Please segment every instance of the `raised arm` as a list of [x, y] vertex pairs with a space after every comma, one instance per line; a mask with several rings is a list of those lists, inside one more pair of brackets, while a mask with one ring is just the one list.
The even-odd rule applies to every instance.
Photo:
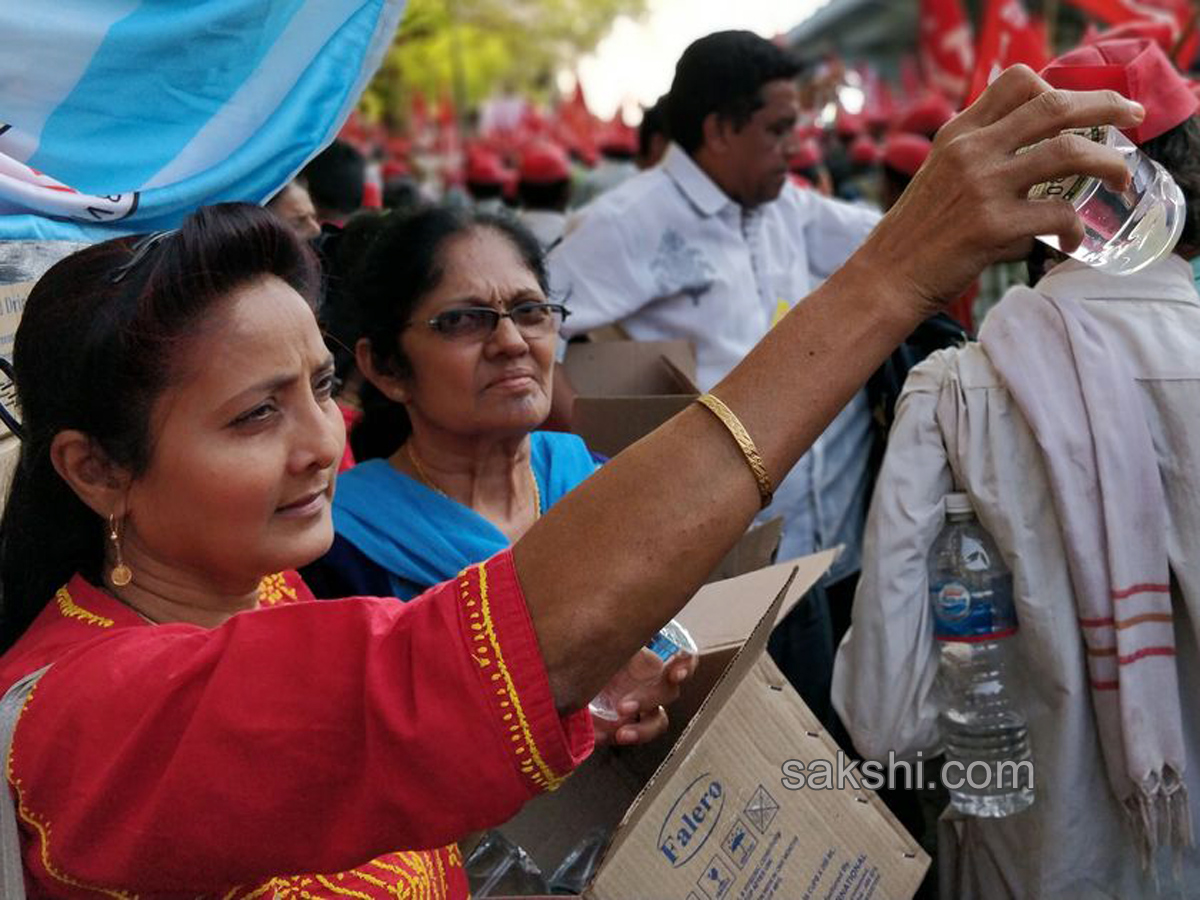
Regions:
[[[776, 485], [889, 352], [922, 320], [963, 289], [988, 263], [1024, 253], [1033, 234], [1057, 234], [1066, 248], [1078, 246], [1083, 226], [1067, 202], [1026, 200], [1028, 187], [1051, 178], [1085, 172], [1122, 186], [1129, 177], [1121, 156], [1075, 136], [1058, 134], [1065, 128], [1100, 123], [1128, 126], [1141, 120], [1143, 110], [1111, 92], [1074, 93], [1053, 91], [1028, 68], [1008, 69], [975, 104], [941, 129], [930, 158], [901, 199], [847, 264], [796, 307], [715, 390], [751, 434]], [[574, 710], [589, 700], [624, 659], [679, 610], [745, 528], [759, 508], [758, 490], [747, 464], [724, 426], [709, 411], [694, 405], [621, 454], [552, 510], [515, 546], [515, 560], [559, 710]], [[1018, 156], [1016, 150], [1046, 139], [1038, 148]]]

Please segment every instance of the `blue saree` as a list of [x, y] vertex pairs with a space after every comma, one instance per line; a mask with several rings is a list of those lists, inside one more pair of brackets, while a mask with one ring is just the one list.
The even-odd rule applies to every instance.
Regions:
[[[453, 578], [467, 566], [484, 560], [510, 545], [505, 535], [478, 513], [396, 470], [386, 459], [373, 459], [358, 465], [339, 476], [333, 503], [333, 519], [337, 537], [333, 551], [317, 567], [362, 566], [362, 557], [385, 572], [387, 593], [407, 601], [434, 584]], [[581, 439], [574, 435], [549, 431], [531, 433], [531, 462], [544, 511], [593, 473], [598, 466]]]

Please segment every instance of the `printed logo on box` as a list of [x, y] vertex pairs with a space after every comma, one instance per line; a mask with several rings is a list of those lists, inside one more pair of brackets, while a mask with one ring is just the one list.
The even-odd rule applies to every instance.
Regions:
[[697, 884], [710, 900], [722, 900], [730, 893], [735, 877], [730, 868], [719, 855], [715, 855], [706, 866]]
[[761, 783], [745, 807], [744, 813], [749, 821], [757, 828], [759, 832], [764, 834], [778, 812], [779, 805]]
[[658, 846], [660, 851], [673, 868], [679, 868], [687, 864], [705, 844], [719, 821], [724, 802], [724, 791], [721, 782], [713, 778], [711, 773], [703, 773], [684, 789], [669, 811], [658, 835]]
[[727, 834], [722, 845], [725, 851], [739, 869], [743, 869], [751, 857], [757, 845], [757, 841], [750, 832], [748, 826], [739, 819], [735, 819], [734, 824]]

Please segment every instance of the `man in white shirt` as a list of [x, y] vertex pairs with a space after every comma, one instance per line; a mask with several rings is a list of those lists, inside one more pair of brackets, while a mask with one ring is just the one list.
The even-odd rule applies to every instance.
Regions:
[[[591, 203], [548, 259], [552, 289], [572, 310], [565, 337], [617, 322], [637, 340], [687, 339], [696, 347], [699, 387], [707, 391], [732, 369], [784, 313], [845, 262], [879, 220], [877, 213], [794, 188], [787, 179], [798, 111], [797, 63], [786, 51], [749, 32], [719, 32], [694, 42], [679, 59], [667, 106], [667, 126], [673, 142], [660, 165], [633, 178]], [[838, 545], [846, 546], [828, 580], [840, 580], [856, 572], [865, 502], [871, 424], [865, 395], [860, 391], [778, 489], [765, 517], [784, 516], [783, 559]], [[832, 650], [827, 599], [817, 591], [776, 638], [777, 658], [819, 717], [827, 717]]]
[[[1178, 686], [1140, 709], [1133, 741], [1179, 725], [1185, 763], [1179, 795], [1193, 823], [1200, 822], [1200, 564], [1200, 303], [1187, 259], [1200, 255], [1200, 123], [1185, 81], [1176, 77], [1128, 79], [1149, 113], [1136, 142], [1166, 167], [1183, 190], [1188, 209], [1176, 253], [1131, 276], [1110, 276], [1073, 260], [1058, 263], [1035, 286], [1059, 308], [1079, 308], [1082, 323], [1105, 349], [1103, 371], [1127, 371], [1139, 411], [1106, 432], [1146, 428], [1150, 472], [1165, 494], [1165, 534], [1153, 542], [1170, 569], [1168, 613], [1139, 616], [1119, 605], [1106, 624], [1131, 634], [1171, 619], [1174, 645], [1122, 656], [1093, 642], [1120, 644], [1102, 631], [1106, 621], [1085, 619], [1080, 612], [1080, 566], [1105, 568], [1110, 559], [1072, 557], [1079, 530], [1065, 525], [1067, 505], [1099, 504], [1100, 490], [1059, 491], [1063, 472], [1086, 472], [1091, 461], [1078, 453], [1047, 456], [1050, 438], [1038, 436], [1001, 369], [1012, 364], [989, 354], [986, 342], [935, 354], [912, 372], [903, 390], [867, 525], [862, 572], [850, 630], [838, 651], [832, 699], [860, 754], [869, 759], [932, 757], [943, 744], [935, 679], [938, 656], [926, 575], [927, 555], [944, 522], [944, 495], [964, 490], [1012, 571], [1018, 624], [1008, 676], [1027, 716], [1037, 798], [1030, 810], [1001, 820], [945, 816], [939, 842], [942, 894], [963, 900], [1194, 897], [1200, 873], [1200, 850], [1161, 818], [1161, 852], [1141, 851], [1143, 834], [1119, 792], [1125, 744], [1099, 714], [1114, 694], [1133, 690], [1140, 671], [1151, 665], [1169, 666]], [[1148, 529], [1137, 508], [1122, 508], [1125, 528]], [[1063, 393], [1069, 378], [1038, 384], [1044, 397]], [[1121, 672], [1111, 683], [1096, 682], [1095, 666]], [[990, 316], [1029, 295], [1016, 288]], [[1085, 78], [1108, 69], [1084, 56]], [[1121, 455], [1124, 473], [1137, 471], [1133, 453]], [[1091, 436], [1070, 421], [1063, 433]], [[1124, 604], [1142, 591], [1115, 591]]]

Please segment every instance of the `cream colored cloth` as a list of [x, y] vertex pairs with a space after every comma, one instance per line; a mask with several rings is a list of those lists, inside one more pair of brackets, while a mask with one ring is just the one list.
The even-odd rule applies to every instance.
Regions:
[[[834, 674], [833, 701], [861, 753], [875, 759], [935, 752], [941, 743], [932, 689], [937, 663], [927, 592], [926, 556], [943, 523], [943, 497], [957, 484], [967, 491], [982, 523], [996, 539], [1014, 572], [1014, 592], [1021, 632], [1015, 639], [1015, 689], [1028, 715], [1038, 799], [1028, 812], [1003, 820], [977, 821], [950, 831], [959, 841], [941, 862], [958, 898], [1122, 898], [1187, 896], [1200, 882], [1200, 854], [1194, 848], [1183, 853], [1181, 888], [1174, 887], [1169, 851], [1156, 859], [1161, 893], [1155, 894], [1155, 873], [1143, 873], [1138, 851], [1106, 773], [1088, 681], [1087, 661], [1062, 534], [1042, 453], [1019, 408], [980, 346], [937, 353], [914, 371], [904, 389], [868, 521], [863, 568], [851, 630], [839, 650]], [[1186, 261], [1173, 257], [1137, 275], [1117, 280], [1070, 261], [1056, 268], [1037, 288], [1079, 301], [1128, 364], [1138, 384], [1166, 495], [1168, 560], [1174, 576], [1172, 594], [1185, 754], [1193, 820], [1197, 814], [1197, 759], [1200, 752], [1200, 666], [1197, 649], [1200, 614], [1200, 306]]]

